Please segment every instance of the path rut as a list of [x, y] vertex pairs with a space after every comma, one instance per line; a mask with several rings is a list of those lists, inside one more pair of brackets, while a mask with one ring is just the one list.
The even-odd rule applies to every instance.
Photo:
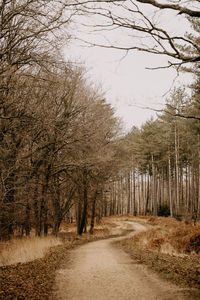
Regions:
[[[147, 300], [155, 299], [159, 300], [182, 299], [190, 299], [183, 295], [181, 289], [165, 281], [161, 280], [158, 276], [151, 272], [144, 266], [131, 259], [129, 255], [119, 248], [116, 247], [113, 242], [122, 238], [102, 240], [86, 244], [75, 249], [70, 252], [69, 260], [64, 267], [57, 272], [56, 283], [56, 288], [53, 299], [88, 300], [131, 300], [135, 299], [140, 300]], [[129, 234], [135, 234], [135, 232], [146, 230], [146, 226], [132, 222], [125, 222], [119, 222], [117, 227], [112, 230], [115, 231], [126, 228], [133, 228], [134, 232]]]

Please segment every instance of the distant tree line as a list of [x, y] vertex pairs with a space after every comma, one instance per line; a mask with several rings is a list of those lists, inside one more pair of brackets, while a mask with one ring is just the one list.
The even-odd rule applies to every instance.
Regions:
[[[146, 215], [147, 213], [155, 215], [163, 214], [178, 217], [192, 218], [195, 220], [200, 218], [200, 123], [199, 119], [200, 105], [199, 79], [193, 86], [193, 93], [189, 97], [182, 88], [177, 88], [172, 91], [170, 97], [167, 99], [164, 111], [159, 113], [156, 120], [151, 119], [142, 125], [141, 129], [133, 127], [124, 139], [124, 144], [126, 144], [126, 158], [127, 164], [120, 176], [116, 177], [110, 185], [110, 190], [111, 214], [122, 213], [142, 214]], [[187, 117], [192, 115], [192, 119]]]
[[[140, 51], [160, 55], [166, 55], [170, 59], [166, 65], [159, 66], [154, 69], [174, 67], [178, 71], [191, 72], [195, 80], [191, 86], [191, 95], [187, 95], [183, 87], [174, 89], [166, 102], [165, 108], [157, 114], [156, 120], [150, 119], [140, 129], [135, 127], [121, 140], [121, 157], [124, 162], [120, 172], [112, 179], [107, 187], [107, 194], [108, 204], [105, 208], [106, 214], [122, 214], [126, 213], [137, 214], [169, 215], [176, 217], [192, 218], [196, 221], [200, 216], [200, 91], [199, 87], [200, 79], [200, 71], [199, 66], [200, 52], [199, 35], [200, 31], [199, 10], [199, 1], [167, 1], [163, 4], [157, 1], [110, 1], [102, 4], [95, 0], [82, 3], [81, 9], [91, 15], [95, 12], [103, 18], [93, 22], [97, 28], [115, 30], [122, 29], [124, 34], [131, 37], [127, 40], [115, 41], [110, 38], [100, 45], [107, 48], [125, 50], [127, 54], [131, 51]], [[188, 26], [187, 32], [172, 34], [166, 22], [156, 22], [153, 16], [157, 15], [159, 21], [165, 16], [169, 16], [171, 12], [172, 20], [179, 16]], [[172, 13], [177, 11], [177, 15]]]

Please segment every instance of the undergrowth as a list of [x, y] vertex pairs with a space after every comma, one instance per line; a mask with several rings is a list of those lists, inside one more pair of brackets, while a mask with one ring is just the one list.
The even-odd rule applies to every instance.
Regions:
[[167, 279], [183, 287], [185, 292], [190, 296], [192, 295], [193, 299], [200, 299], [200, 225], [194, 226], [191, 224], [186, 224], [182, 221], [178, 221], [169, 217], [148, 217], [146, 224], [150, 225], [150, 230], [139, 233], [130, 238], [124, 239], [118, 243], [123, 249], [131, 255], [133, 259], [140, 263], [147, 265], [151, 269], [158, 273], [165, 279]]
[[163, 253], [167, 252], [167, 248], [170, 249], [172, 253], [181, 254], [200, 254], [200, 226], [198, 223], [195, 227], [192, 223], [186, 225], [184, 221], [178, 221], [170, 217], [166, 218], [150, 218], [148, 223], [152, 225], [157, 225], [155, 228], [142, 234], [139, 236], [137, 236], [138, 241], [146, 240], [145, 245], [149, 248], [158, 250]]

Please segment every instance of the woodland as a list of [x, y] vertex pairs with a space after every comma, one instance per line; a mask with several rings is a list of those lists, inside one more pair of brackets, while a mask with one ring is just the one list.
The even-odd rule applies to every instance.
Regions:
[[[200, 217], [200, 77], [199, 69], [200, 53], [199, 35], [200, 31], [199, 11], [199, 1], [189, 1], [190, 5], [182, 4], [188, 1], [166, 1], [167, 5], [157, 1], [96, 1], [70, 2], [62, 0], [0, 0], [0, 195], [0, 240], [6, 240], [15, 236], [30, 235], [31, 231], [37, 236], [45, 236], [50, 232], [56, 235], [63, 220], [76, 220], [77, 233], [81, 235], [90, 224], [89, 231], [93, 234], [94, 224], [104, 216], [119, 214], [172, 216], [178, 218], [193, 218], [196, 223]], [[63, 45], [70, 43], [71, 37], [68, 29], [74, 18], [80, 15], [95, 13], [106, 18], [108, 29], [118, 26], [147, 35], [155, 44], [140, 46], [103, 45], [108, 48], [122, 48], [126, 51], [138, 50], [159, 55], [166, 54], [170, 59], [168, 67], [174, 67], [179, 72], [192, 72], [194, 80], [190, 88], [179, 87], [172, 90], [166, 101], [165, 109], [157, 113], [157, 118], [148, 120], [141, 128], [134, 127], [125, 134], [112, 106], [108, 103], [102, 90], [96, 87], [87, 77], [87, 70], [74, 62], [66, 61], [62, 52]], [[181, 15], [190, 23], [191, 31], [181, 36], [169, 35], [167, 31], [158, 27], [142, 13], [141, 5], [151, 5], [158, 11], [172, 10]], [[120, 6], [130, 14], [127, 18], [114, 14], [112, 7]], [[141, 24], [133, 21], [135, 14]]]

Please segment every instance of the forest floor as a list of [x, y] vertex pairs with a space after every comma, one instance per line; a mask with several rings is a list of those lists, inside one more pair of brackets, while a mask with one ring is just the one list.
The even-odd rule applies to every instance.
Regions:
[[[200, 258], [198, 252], [199, 247], [198, 234], [200, 235], [199, 227], [189, 227], [169, 218], [139, 218], [131, 217], [116, 217], [106, 218], [96, 227], [94, 235], [84, 234], [80, 237], [76, 236], [74, 225], [64, 225], [60, 234], [63, 243], [51, 249], [44, 257], [30, 262], [0, 267], [0, 299], [95, 299], [142, 299], [200, 299]], [[180, 225], [184, 230], [184, 236], [180, 236]], [[178, 232], [174, 233], [175, 227]]]

